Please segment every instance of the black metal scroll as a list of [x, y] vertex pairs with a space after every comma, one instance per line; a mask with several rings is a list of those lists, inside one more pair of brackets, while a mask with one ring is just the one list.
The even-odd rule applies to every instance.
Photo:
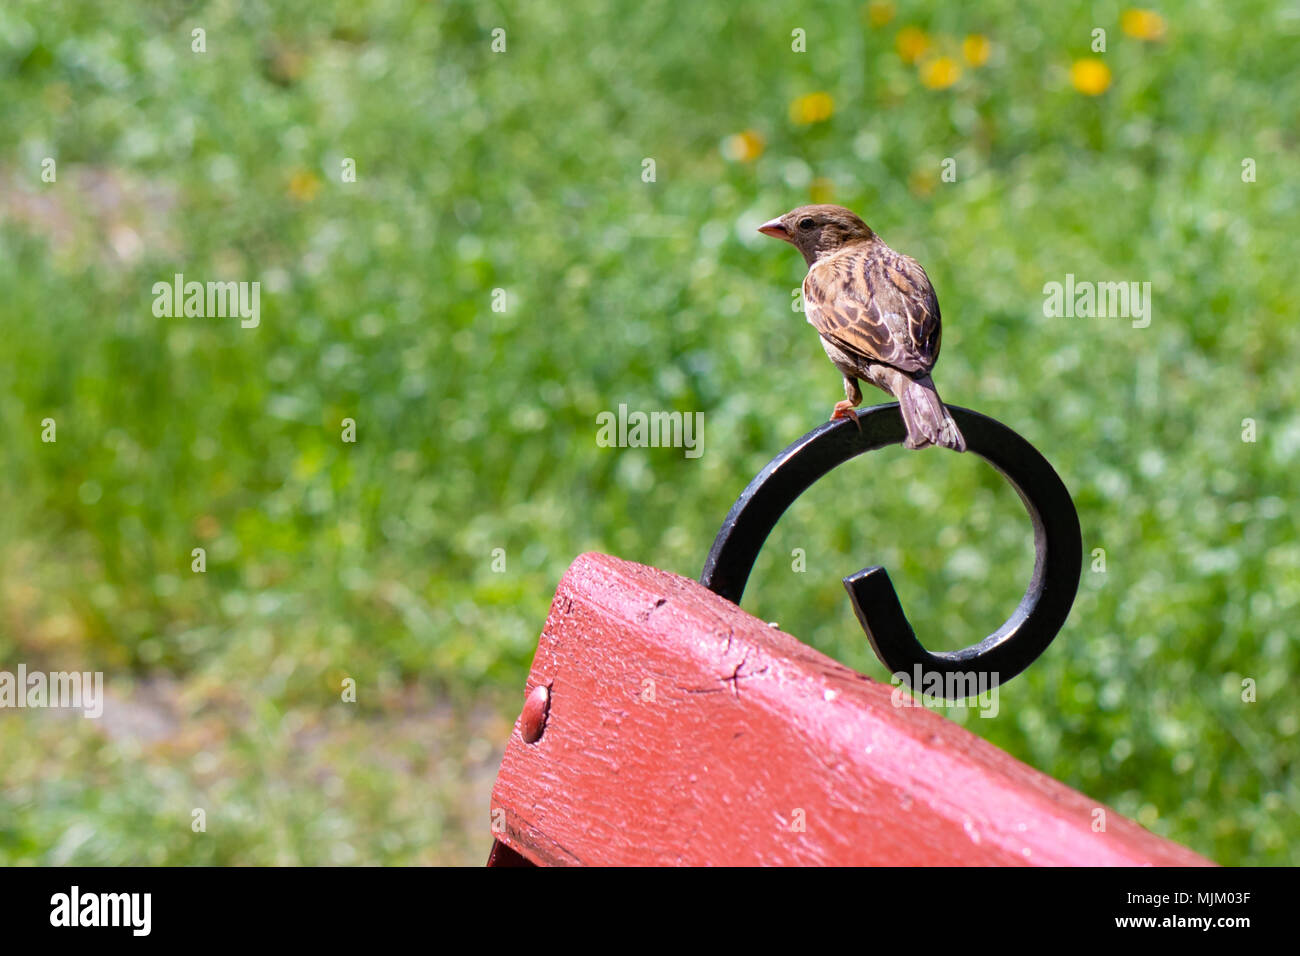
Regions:
[[[1011, 616], [999, 629], [976, 644], [954, 652], [929, 653], [916, 639], [884, 567], [871, 566], [843, 579], [858, 618], [881, 662], [910, 686], [916, 673], [975, 677], [981, 689], [996, 686], [1024, 670], [1046, 649], [1066, 620], [1077, 591], [1082, 565], [1082, 544], [1078, 516], [1068, 490], [1046, 459], [1029, 442], [1000, 422], [970, 410], [950, 405], [949, 409], [967, 442], [967, 448], [994, 466], [1018, 491], [1033, 524], [1036, 562], [1025, 596]], [[703, 585], [738, 605], [759, 550], [780, 517], [799, 495], [832, 469], [859, 454], [904, 441], [905, 428], [896, 402], [859, 410], [860, 430], [850, 419], [828, 422], [802, 437], [772, 460], [750, 483], [728, 513], [712, 547], [700, 580]], [[960, 682], [942, 681], [944, 687], [962, 686]]]

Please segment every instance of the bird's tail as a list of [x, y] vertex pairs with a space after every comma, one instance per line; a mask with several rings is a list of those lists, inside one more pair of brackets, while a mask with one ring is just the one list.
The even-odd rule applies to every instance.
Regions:
[[950, 413], [941, 400], [929, 375], [915, 379], [899, 374], [895, 393], [908, 434], [904, 444], [906, 448], [922, 448], [937, 444], [960, 452], [966, 450], [965, 440]]

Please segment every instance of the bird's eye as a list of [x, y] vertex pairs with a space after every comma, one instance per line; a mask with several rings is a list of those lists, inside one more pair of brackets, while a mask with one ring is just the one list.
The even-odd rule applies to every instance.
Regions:
[[813, 219], [805, 217], [798, 224], [799, 228], [805, 230], [813, 228], [815, 224]]

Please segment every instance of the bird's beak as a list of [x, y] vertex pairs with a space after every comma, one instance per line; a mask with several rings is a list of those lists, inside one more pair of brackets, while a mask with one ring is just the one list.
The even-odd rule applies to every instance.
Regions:
[[789, 233], [783, 224], [780, 218], [777, 218], [765, 223], [756, 230], [765, 235], [787, 241], [791, 241]]

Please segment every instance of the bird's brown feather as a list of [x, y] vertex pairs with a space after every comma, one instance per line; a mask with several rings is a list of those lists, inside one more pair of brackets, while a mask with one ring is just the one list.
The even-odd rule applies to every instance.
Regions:
[[836, 253], [814, 263], [803, 282], [806, 318], [820, 333], [850, 355], [871, 362], [884, 363], [914, 376], [931, 371], [940, 351], [941, 319], [936, 295], [925, 271], [914, 259], [896, 253], [878, 239], [848, 244]]

